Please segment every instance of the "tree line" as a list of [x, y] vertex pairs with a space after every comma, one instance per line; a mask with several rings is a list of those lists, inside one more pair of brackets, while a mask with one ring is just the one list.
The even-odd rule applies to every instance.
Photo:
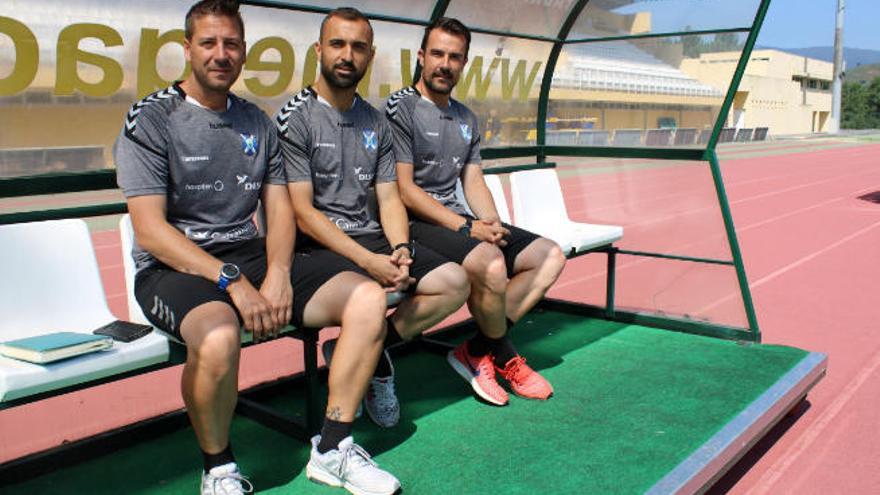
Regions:
[[845, 129], [880, 129], [880, 77], [876, 77], [870, 83], [864, 84], [857, 82], [848, 82], [844, 84], [842, 95], [841, 127]]

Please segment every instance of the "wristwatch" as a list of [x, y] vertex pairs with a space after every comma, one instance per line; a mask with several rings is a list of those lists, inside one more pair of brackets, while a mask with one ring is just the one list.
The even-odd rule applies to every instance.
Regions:
[[221, 267], [217, 286], [221, 291], [225, 291], [229, 285], [231, 283], [239, 279], [241, 275], [239, 267], [232, 263], [224, 263]]
[[465, 223], [458, 228], [457, 232], [467, 237], [471, 236], [472, 218], [466, 218]]
[[399, 249], [404, 248], [408, 249], [409, 253], [409, 257], [414, 260], [416, 252], [415, 247], [415, 242], [407, 242], [405, 243], [400, 243], [394, 246], [393, 251], [395, 251]]

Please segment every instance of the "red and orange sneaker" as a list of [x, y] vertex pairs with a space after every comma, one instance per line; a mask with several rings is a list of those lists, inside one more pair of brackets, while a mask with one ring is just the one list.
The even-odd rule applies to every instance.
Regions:
[[467, 341], [448, 353], [447, 359], [450, 364], [471, 386], [478, 396], [490, 403], [500, 406], [506, 405], [509, 401], [509, 394], [497, 383], [495, 368], [491, 356], [487, 355], [479, 357], [471, 356], [467, 351]]
[[496, 366], [497, 372], [509, 382], [514, 393], [523, 398], [545, 400], [549, 398], [553, 393], [553, 388], [551, 384], [538, 373], [526, 364], [526, 359], [520, 356], [516, 356], [508, 361], [503, 369]]

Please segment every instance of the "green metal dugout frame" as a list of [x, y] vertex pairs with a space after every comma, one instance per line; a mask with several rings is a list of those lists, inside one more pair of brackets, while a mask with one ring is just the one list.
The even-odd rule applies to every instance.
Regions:
[[[576, 157], [632, 158], [707, 162], [711, 172], [731, 254], [732, 260], [707, 259], [668, 253], [659, 253], [630, 250], [623, 254], [720, 265], [732, 265], [735, 269], [749, 328], [732, 330], [728, 327], [700, 322], [697, 333], [760, 342], [761, 336], [716, 152], [716, 147], [771, 1], [761, 0], [750, 26], [738, 26], [715, 29], [678, 30], [600, 37], [568, 38], [580, 16], [596, 0], [575, 0], [554, 37], [508, 31], [475, 26], [470, 29], [475, 33], [552, 44], [544, 69], [539, 93], [536, 124], [537, 136], [535, 146], [523, 146], [487, 148], [481, 151], [484, 159], [530, 158], [537, 164], [489, 169], [487, 173], [505, 173], [523, 169], [553, 167], [545, 161], [551, 156]], [[569, 45], [590, 43], [717, 34], [721, 33], [748, 34], [726, 94], [705, 148], [609, 147], [547, 145], [546, 127], [553, 75], [563, 49]], [[106, 171], [0, 179], [0, 199], [30, 195], [65, 193], [115, 188], [115, 171]], [[123, 202], [101, 205], [38, 211], [19, 212], [0, 215], [0, 224], [63, 218], [117, 214], [126, 211]], [[424, 27], [447, 13], [452, 0], [437, 0], [428, 18], [410, 18], [378, 12], [364, 12], [369, 18], [380, 21]], [[242, 4], [253, 6], [322, 14], [329, 12], [333, 8], [276, 0], [243, 0]], [[597, 308], [606, 318], [621, 321], [624, 314], [613, 309], [613, 282], [608, 294], [611, 309]], [[670, 320], [667, 316], [654, 315], [657, 321]], [[414, 79], [419, 77], [420, 67], [416, 63]], [[613, 262], [609, 261], [609, 269], [613, 269]]]

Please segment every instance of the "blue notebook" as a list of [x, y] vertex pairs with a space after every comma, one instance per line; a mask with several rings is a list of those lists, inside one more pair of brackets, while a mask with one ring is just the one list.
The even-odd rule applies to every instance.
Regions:
[[105, 336], [71, 332], [57, 332], [54, 333], [14, 340], [0, 343], [0, 354], [12, 358], [39, 364], [48, 363], [79, 355], [106, 349], [113, 345], [112, 338]]

